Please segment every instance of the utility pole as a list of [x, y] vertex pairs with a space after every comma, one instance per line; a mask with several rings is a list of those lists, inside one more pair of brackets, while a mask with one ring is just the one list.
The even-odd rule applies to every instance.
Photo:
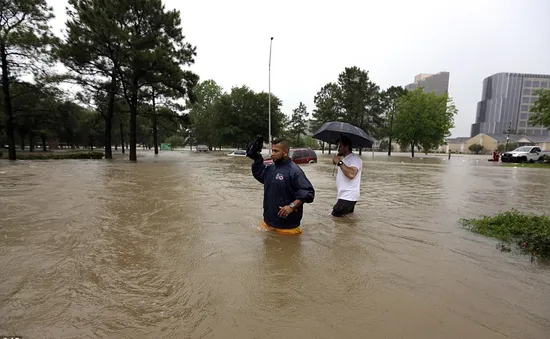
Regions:
[[505, 148], [505, 152], [509, 151], [508, 150], [508, 145], [509, 139], [511, 128], [511, 121], [509, 121], [509, 123], [507, 133], [506, 143]]
[[271, 122], [271, 57], [272, 45], [273, 37], [271, 37], [270, 42], [269, 63], [269, 90], [268, 111], [268, 115], [269, 123], [268, 121], [269, 129], [269, 155], [271, 155], [272, 147], [272, 143]]

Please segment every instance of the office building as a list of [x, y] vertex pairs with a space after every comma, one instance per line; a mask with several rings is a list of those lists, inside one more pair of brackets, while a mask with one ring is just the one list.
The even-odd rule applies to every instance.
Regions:
[[430, 74], [422, 73], [415, 76], [414, 82], [404, 87], [408, 90], [413, 90], [421, 86], [423, 87], [425, 92], [433, 92], [437, 94], [441, 94], [448, 93], [449, 81], [450, 72], [441, 72], [434, 74]]
[[529, 112], [530, 108], [537, 99], [535, 91], [541, 88], [550, 88], [550, 75], [510, 73], [497, 73], [484, 79], [481, 100], [477, 105], [476, 119], [471, 128], [471, 137], [481, 133], [490, 134], [507, 134], [509, 128], [511, 134], [518, 134], [530, 136], [549, 136], [549, 130], [542, 126], [532, 126], [527, 120], [534, 114]]

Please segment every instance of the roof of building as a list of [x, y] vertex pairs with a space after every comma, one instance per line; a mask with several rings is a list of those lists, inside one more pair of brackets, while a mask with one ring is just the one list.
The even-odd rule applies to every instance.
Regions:
[[[538, 143], [545, 142], [550, 142], [550, 137], [546, 136], [529, 136], [522, 134], [521, 135], [517, 134], [510, 134], [509, 137], [508, 141], [511, 142], [517, 142], [523, 140], [521, 139], [526, 139], [526, 140], [522, 142]], [[491, 134], [481, 133], [479, 134], [484, 134], [494, 139], [498, 142], [506, 142], [506, 140], [508, 136], [507, 134]], [[474, 137], [471, 138], [475, 138], [475, 135]]]
[[[505, 142], [507, 139], [508, 135], [506, 134], [489, 134], [485, 133], [485, 134], [499, 142]], [[521, 139], [524, 135], [509, 134], [509, 142], [515, 142]]]
[[453, 144], [460, 144], [464, 143], [468, 140], [472, 138], [469, 137], [457, 137], [455, 138], [451, 138], [447, 139], [448, 143]]

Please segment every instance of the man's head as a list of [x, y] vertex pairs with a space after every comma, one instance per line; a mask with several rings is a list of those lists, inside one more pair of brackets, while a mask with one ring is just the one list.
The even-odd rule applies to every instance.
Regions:
[[352, 145], [351, 141], [348, 137], [344, 136], [342, 136], [339, 142], [339, 146], [338, 151], [339, 149], [339, 155], [345, 155], [349, 154], [352, 150]]
[[272, 142], [272, 152], [271, 159], [275, 162], [281, 161], [287, 158], [289, 154], [290, 146], [289, 142], [285, 139], [277, 139]]

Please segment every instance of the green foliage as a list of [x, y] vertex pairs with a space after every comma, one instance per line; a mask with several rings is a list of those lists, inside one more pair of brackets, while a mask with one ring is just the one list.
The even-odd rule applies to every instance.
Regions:
[[524, 214], [514, 209], [494, 216], [484, 216], [478, 219], [461, 219], [460, 222], [467, 228], [472, 231], [486, 236], [495, 238], [507, 243], [514, 243], [524, 252], [538, 255], [546, 258], [550, 257], [550, 217], [545, 215]]
[[476, 154], [480, 154], [484, 149], [484, 147], [482, 145], [478, 144], [471, 144], [468, 149], [473, 153]]
[[412, 149], [412, 155], [414, 158], [414, 149], [419, 146], [426, 150], [434, 149], [445, 143], [446, 138], [450, 137], [450, 129], [454, 127], [454, 116], [458, 113], [451, 99], [446, 94], [440, 95], [430, 92], [424, 92], [421, 87], [413, 91], [408, 91], [405, 95], [400, 97], [397, 101], [396, 113], [393, 124], [393, 133], [396, 140], [402, 145], [410, 145]]
[[311, 127], [316, 131], [324, 122], [335, 121], [345, 121], [361, 128], [371, 135], [378, 137], [381, 135], [385, 123], [383, 98], [379, 86], [370, 80], [368, 72], [360, 69], [355, 67], [346, 67], [343, 72], [339, 74], [337, 83], [329, 83], [322, 87], [315, 97], [314, 101], [316, 108], [313, 112], [314, 123]]
[[219, 140], [217, 132], [213, 125], [217, 118], [216, 105], [222, 96], [223, 94], [223, 89], [213, 80], [206, 80], [201, 82], [193, 89], [194, 103], [189, 100], [186, 102], [190, 110], [190, 119], [194, 136], [199, 144], [205, 144], [211, 147], [215, 145], [219, 145], [220, 140]]
[[316, 108], [314, 109], [312, 114], [313, 120], [310, 133], [313, 133], [321, 127], [324, 123], [332, 121], [341, 121], [343, 118], [341, 114], [341, 109], [337, 101], [337, 97], [339, 92], [339, 89], [337, 85], [333, 83], [329, 83], [322, 87], [320, 91], [314, 96], [314, 101]]
[[124, 1], [115, 1], [122, 7], [116, 9], [117, 13], [116, 18], [122, 28], [117, 40], [122, 46], [120, 64], [116, 65], [119, 71], [124, 97], [130, 109], [130, 161], [136, 161], [137, 122], [138, 108], [142, 98], [149, 98], [144, 89], [153, 86], [159, 88], [164, 96], [176, 99], [189, 95], [193, 87], [198, 83], [198, 76], [190, 71], [183, 68], [194, 63], [196, 49], [186, 41], [181, 28], [180, 12], [176, 10], [167, 11], [161, 0], [146, 0]]
[[174, 148], [181, 147], [185, 146], [185, 140], [182, 136], [176, 135], [174, 135], [165, 139], [165, 143], [169, 143]]
[[391, 135], [394, 115], [396, 111], [398, 99], [407, 94], [407, 90], [402, 87], [398, 86], [392, 86], [387, 89], [381, 93], [381, 101], [384, 112], [384, 116], [386, 120], [386, 124], [380, 134], [386, 136]]
[[7, 68], [13, 80], [24, 74], [28, 74], [32, 72], [38, 75], [38, 73], [45, 70], [44, 66], [49, 65], [53, 60], [51, 50], [52, 45], [57, 43], [57, 39], [52, 35], [49, 23], [54, 17], [52, 7], [48, 6], [47, 0], [11, 0], [7, 1], [2, 1], [1, 8], [0, 33], [0, 52], [5, 58], [6, 65], [2, 59], [2, 66]]
[[550, 89], [538, 89], [535, 94], [538, 95], [538, 99], [530, 109], [531, 112], [536, 113], [528, 120], [535, 126], [540, 125], [550, 129]]
[[[269, 140], [268, 135], [268, 113], [269, 97], [268, 93], [263, 92], [257, 93], [246, 86], [232, 88], [230, 93], [224, 93], [215, 105], [215, 111], [217, 116], [212, 125], [218, 136], [220, 145], [225, 145], [235, 147], [244, 147], [259, 134], [263, 136], [265, 141]], [[272, 94], [271, 101], [272, 136], [278, 136], [283, 130], [284, 115], [280, 109], [282, 103], [277, 97]]]
[[290, 122], [290, 132], [292, 136], [296, 141], [299, 145], [301, 136], [306, 134], [306, 124], [309, 113], [307, 112], [307, 108], [301, 101], [298, 107], [294, 110]]
[[[389, 144], [389, 140], [384, 140], [380, 142], [380, 146], [379, 147], [380, 151], [386, 151], [388, 150], [390, 146]], [[392, 151], [394, 150], [394, 146], [392, 144], [391, 149], [392, 147]]]
[[49, 22], [53, 17], [53, 10], [48, 5], [46, 0], [10, 0], [2, 2], [0, 12], [0, 58], [2, 78], [2, 99], [4, 114], [6, 135], [9, 146], [9, 160], [16, 160], [14, 130], [13, 119], [14, 121], [11, 99], [10, 85], [14, 83], [23, 75], [33, 74], [39, 76], [40, 72], [45, 73], [52, 61], [52, 53], [49, 53], [51, 46], [58, 41], [50, 32]]

